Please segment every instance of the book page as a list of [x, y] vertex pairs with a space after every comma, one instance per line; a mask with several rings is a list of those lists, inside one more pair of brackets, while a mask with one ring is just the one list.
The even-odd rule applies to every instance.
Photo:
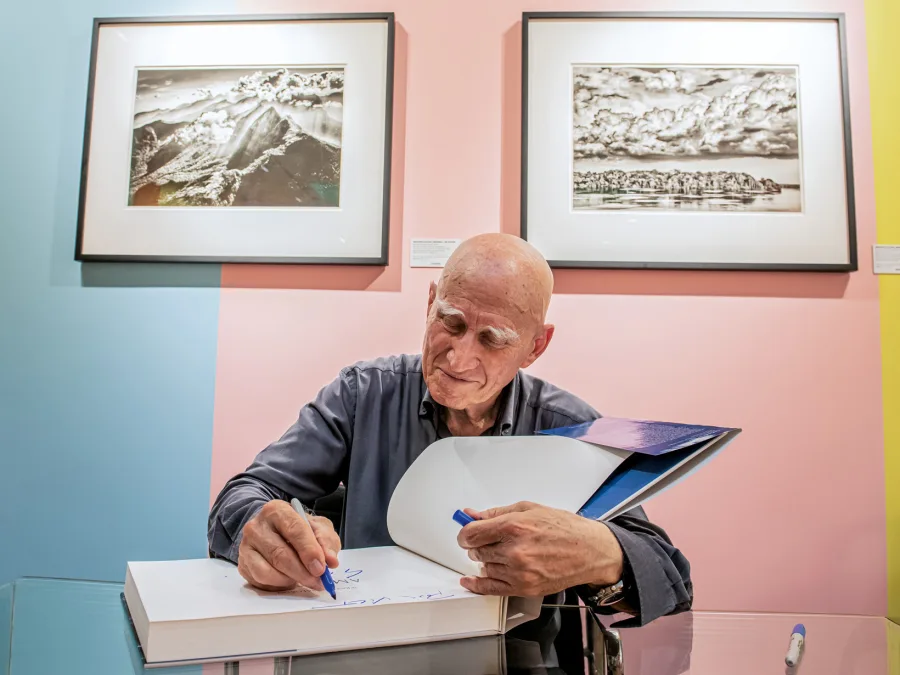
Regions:
[[251, 587], [240, 575], [234, 565], [224, 560], [206, 559], [153, 562], [129, 562], [128, 569], [141, 595], [150, 622], [182, 621], [233, 616], [303, 611], [336, 611], [341, 608], [417, 602], [432, 602], [476, 596], [459, 585], [459, 574], [397, 547], [389, 547], [344, 550], [339, 554], [340, 566], [331, 572], [336, 586], [337, 601], [324, 591], [317, 592], [299, 586], [292, 591], [268, 592]]
[[471, 508], [479, 510], [529, 501], [575, 513], [630, 453], [626, 451], [599, 447], [561, 436], [484, 437], [451, 437], [436, 441], [421, 454], [406, 472], [392, 495], [387, 517], [389, 532], [395, 543], [462, 574], [478, 575], [481, 569], [456, 542], [460, 527], [451, 517], [457, 509]]

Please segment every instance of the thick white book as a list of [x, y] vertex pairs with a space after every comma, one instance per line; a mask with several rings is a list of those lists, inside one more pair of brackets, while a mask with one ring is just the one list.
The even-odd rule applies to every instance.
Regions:
[[472, 594], [458, 584], [460, 575], [396, 546], [343, 551], [339, 568], [333, 572], [338, 599], [300, 587], [290, 592], [272, 593], [250, 587], [230, 562], [212, 559], [128, 563], [124, 595], [147, 666], [170, 666], [188, 663], [329, 652], [498, 634], [534, 616], [523, 612], [508, 613], [516, 599]]
[[[191, 663], [332, 652], [502, 634], [539, 614], [542, 598], [484, 596], [471, 593], [460, 585], [461, 576], [482, 574], [481, 565], [471, 560], [456, 541], [460, 526], [451, 518], [457, 509], [472, 508], [480, 510], [527, 500], [591, 517], [582, 507], [596, 503], [598, 490], [609, 478], [618, 486], [616, 500], [630, 508], [691, 472], [683, 470], [705, 460], [735, 437], [736, 430], [714, 428], [677, 448], [684, 455], [656, 475], [654, 489], [636, 487], [626, 494], [617, 478], [644, 449], [632, 441], [628, 448], [585, 441], [585, 431], [579, 427], [570, 436], [563, 433], [521, 437], [455, 437], [439, 440], [427, 448], [408, 469], [392, 495], [386, 519], [394, 546], [342, 550], [338, 569], [332, 570], [338, 598], [300, 587], [286, 592], [266, 592], [249, 586], [230, 562], [212, 559], [128, 562], [124, 597], [147, 667]], [[653, 457], [661, 453], [658, 446], [646, 446]]]

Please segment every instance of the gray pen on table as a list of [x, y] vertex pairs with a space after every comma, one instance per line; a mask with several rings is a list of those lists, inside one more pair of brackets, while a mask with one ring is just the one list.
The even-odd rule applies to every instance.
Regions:
[[[325, 569], [321, 577], [322, 582], [325, 589], [331, 596], [332, 598], [336, 600], [336, 592], [335, 585], [326, 563]], [[306, 509], [298, 499], [293, 498], [290, 503], [296, 512], [301, 515], [305, 522], [310, 526], [310, 530], [313, 530], [307, 515]]]

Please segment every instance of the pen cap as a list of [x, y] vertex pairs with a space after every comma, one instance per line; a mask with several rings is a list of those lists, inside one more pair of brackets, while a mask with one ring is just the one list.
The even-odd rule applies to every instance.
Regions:
[[474, 518], [465, 513], [461, 510], [457, 510], [453, 515], [453, 520], [459, 524], [459, 525], [464, 526], [474, 521]]
[[792, 630], [792, 634], [799, 634], [804, 637], [805, 637], [805, 626], [802, 624], [796, 624]]

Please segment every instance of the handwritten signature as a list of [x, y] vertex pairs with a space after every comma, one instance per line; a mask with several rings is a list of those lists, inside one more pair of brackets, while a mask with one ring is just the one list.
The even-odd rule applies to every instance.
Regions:
[[349, 586], [354, 583], [360, 583], [358, 578], [363, 572], [363, 570], [355, 570], [348, 568], [344, 571], [345, 578], [341, 579], [335, 579], [335, 586], [342, 584]]
[[[313, 607], [313, 609], [328, 608], [348, 606], [356, 606], [368, 604], [371, 605], [376, 605], [383, 602], [390, 602], [391, 598], [384, 596], [376, 598], [353, 600], [348, 600], [338, 604], [324, 604]], [[434, 593], [426, 593], [414, 596], [403, 595], [398, 597], [413, 600], [434, 600], [445, 599], [455, 597], [455, 595], [441, 591]]]

